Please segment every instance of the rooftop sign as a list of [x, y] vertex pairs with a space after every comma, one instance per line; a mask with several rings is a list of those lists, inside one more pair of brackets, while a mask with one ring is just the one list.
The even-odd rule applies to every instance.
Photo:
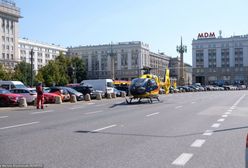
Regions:
[[215, 33], [213, 32], [207, 33], [209, 32], [204, 32], [206, 33], [198, 33], [198, 39], [211, 38], [216, 38], [215, 35]]

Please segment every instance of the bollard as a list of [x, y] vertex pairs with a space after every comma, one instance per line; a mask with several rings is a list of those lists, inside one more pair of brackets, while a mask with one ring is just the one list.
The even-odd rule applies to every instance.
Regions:
[[121, 96], [122, 98], [126, 97], [126, 92], [122, 91], [121, 92]]
[[70, 98], [70, 102], [72, 103], [76, 103], [77, 101], [77, 99], [75, 95], [71, 95]]
[[102, 96], [101, 93], [97, 93], [96, 96], [97, 101], [98, 100], [102, 100]]
[[60, 96], [56, 96], [55, 99], [55, 104], [62, 104], [62, 100]]
[[115, 93], [111, 93], [111, 97], [114, 98], [116, 98], [116, 94]]
[[26, 98], [23, 97], [19, 99], [19, 107], [27, 107], [27, 105]]
[[85, 97], [85, 101], [91, 101], [91, 98], [89, 94], [86, 94]]
[[110, 93], [107, 93], [107, 99], [111, 99], [112, 98]]

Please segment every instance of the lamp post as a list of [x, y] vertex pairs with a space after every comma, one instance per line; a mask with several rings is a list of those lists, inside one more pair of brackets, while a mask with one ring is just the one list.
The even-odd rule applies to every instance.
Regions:
[[109, 54], [111, 59], [111, 77], [114, 81], [115, 77], [115, 73], [114, 71], [115, 67], [114, 69], [115, 58], [114, 60], [115, 53], [113, 52], [112, 41], [110, 45], [110, 50]]
[[33, 86], [33, 53], [34, 55], [33, 47], [30, 52], [31, 58], [31, 84], [30, 82], [32, 88]]
[[183, 58], [183, 54], [187, 52], [187, 46], [182, 44], [182, 36], [181, 38], [181, 45], [176, 47], [177, 52], [180, 53], [180, 77], [179, 81], [180, 85], [184, 85], [184, 65]]

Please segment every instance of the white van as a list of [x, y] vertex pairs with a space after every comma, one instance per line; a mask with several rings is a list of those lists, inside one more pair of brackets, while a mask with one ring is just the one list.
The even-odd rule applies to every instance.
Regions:
[[1, 81], [0, 79], [0, 88], [3, 88], [9, 90], [16, 88], [26, 88], [26, 87], [22, 82], [18, 81]]
[[111, 79], [97, 79], [93, 80], [84, 80], [79, 84], [82, 85], [90, 85], [92, 86], [94, 90], [99, 90], [104, 92], [105, 93], [114, 93], [114, 87], [113, 80]]

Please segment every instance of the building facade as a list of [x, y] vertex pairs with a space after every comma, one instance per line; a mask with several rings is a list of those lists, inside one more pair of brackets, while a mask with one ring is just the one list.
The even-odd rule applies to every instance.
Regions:
[[[181, 74], [180, 67], [181, 67], [180, 64], [180, 58], [178, 57], [173, 57], [175, 58], [171, 58], [169, 63], [170, 75], [170, 76], [173, 81], [177, 81], [177, 84], [180, 79], [180, 72]], [[191, 85], [192, 83], [192, 66], [186, 63], [184, 63], [184, 72], [183, 76], [184, 75], [183, 79], [184, 79], [183, 83], [186, 85]]]
[[193, 39], [192, 46], [193, 78], [193, 82], [197, 82], [204, 84], [237, 84], [235, 83], [248, 84], [248, 35], [233, 36], [226, 38], [221, 37], [221, 31], [219, 37], [216, 38], [214, 33], [204, 33], [198, 35], [198, 39]]
[[19, 39], [18, 45], [19, 47], [18, 53], [19, 57], [18, 61], [24, 61], [28, 63], [31, 63], [31, 55], [30, 53], [32, 48], [33, 50], [33, 67], [36, 72], [42, 67], [46, 65], [50, 60], [54, 60], [60, 53], [61, 52], [64, 54], [66, 54], [67, 50], [66, 48], [58, 46], [53, 44], [49, 44], [33, 41], [23, 38], [24, 39]]
[[1, 63], [8, 69], [13, 69], [16, 64], [19, 60], [18, 49], [18, 40], [19, 30], [18, 21], [20, 17], [21, 19], [20, 13], [20, 9], [16, 6], [14, 2], [9, 0], [0, 0], [0, 63]]
[[85, 61], [87, 69], [87, 77], [90, 79], [111, 78], [121, 80], [130, 80], [137, 77], [143, 73], [141, 70], [142, 68], [147, 66], [151, 67], [158, 68], [158, 69], [154, 71], [159, 76], [163, 76], [165, 71], [165, 67], [168, 66], [169, 61], [169, 57], [163, 54], [159, 54], [151, 53], [149, 49], [149, 45], [139, 41], [134, 41], [130, 42], [122, 42], [114, 44], [110, 44], [90, 46], [84, 46], [74, 47], [68, 48], [68, 56], [77, 56], [81, 58]]

